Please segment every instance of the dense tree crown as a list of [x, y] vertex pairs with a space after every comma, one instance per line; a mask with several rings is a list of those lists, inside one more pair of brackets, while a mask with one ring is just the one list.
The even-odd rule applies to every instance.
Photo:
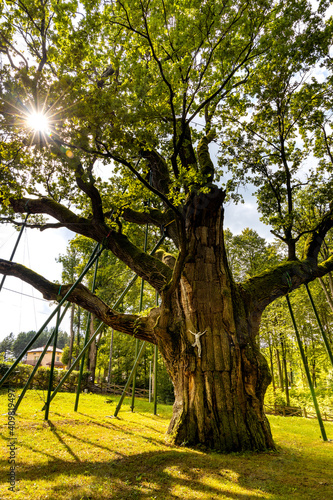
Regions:
[[[271, 376], [256, 343], [261, 314], [270, 302], [333, 269], [332, 256], [320, 257], [320, 250], [333, 224], [331, 111], [332, 91], [331, 57], [332, 19], [327, 16], [328, 1], [317, 2], [316, 9], [306, 1], [195, 1], [152, 0], [64, 2], [20, 0], [1, 4], [0, 50], [2, 55], [1, 80], [1, 201], [3, 221], [19, 222], [18, 214], [30, 213], [30, 226], [46, 229], [64, 227], [100, 243], [155, 289], [161, 295], [161, 304], [144, 315], [124, 314], [111, 309], [107, 296], [94, 295], [81, 284], [69, 298], [112, 327], [158, 345], [172, 379], [176, 398], [169, 432], [177, 442], [202, 443], [224, 450], [261, 449], [274, 446], [262, 409], [263, 397]], [[280, 263], [267, 255], [267, 264], [233, 280], [223, 238], [223, 205], [227, 199], [240, 200], [239, 187], [251, 183], [255, 186], [260, 214], [286, 249], [286, 258]], [[33, 271], [1, 259], [0, 271], [30, 282], [50, 300], [58, 299], [59, 287]], [[152, 255], [137, 244], [137, 227], [147, 224], [166, 235], [164, 248]], [[219, 149], [216, 161], [211, 157], [209, 146], [214, 140]], [[203, 331], [199, 346], [193, 335]], [[69, 285], [64, 283], [60, 292], [64, 294]]]

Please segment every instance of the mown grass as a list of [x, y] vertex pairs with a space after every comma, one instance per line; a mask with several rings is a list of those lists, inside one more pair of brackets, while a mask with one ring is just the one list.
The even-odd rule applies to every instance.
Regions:
[[[165, 434], [172, 410], [170, 406], [159, 405], [157, 417], [152, 414], [152, 405], [137, 399], [134, 414], [129, 409], [129, 401], [125, 401], [118, 419], [107, 418], [114, 413], [118, 398], [111, 397], [113, 403], [106, 403], [106, 396], [82, 394], [78, 413], [73, 412], [74, 394], [60, 393], [52, 403], [48, 423], [44, 423], [44, 414], [41, 410], [43, 393], [39, 391], [29, 391], [20, 407], [15, 423], [15, 437], [17, 437], [16, 466], [17, 492], [8, 491], [8, 445], [9, 437], [6, 414], [1, 416], [1, 472], [0, 498], [21, 500], [54, 499], [70, 500], [143, 499], [198, 499], [202, 500], [229, 499], [239, 500], [252, 499], [265, 499], [276, 500], [287, 499], [312, 500], [333, 499], [333, 442], [322, 443], [317, 421], [298, 418], [269, 417], [278, 448], [276, 452], [262, 453], [243, 453], [227, 455], [180, 447], [171, 446], [165, 442]], [[0, 413], [7, 412], [7, 392], [3, 390], [0, 396]], [[329, 437], [333, 439], [333, 423], [326, 423], [326, 430]]]

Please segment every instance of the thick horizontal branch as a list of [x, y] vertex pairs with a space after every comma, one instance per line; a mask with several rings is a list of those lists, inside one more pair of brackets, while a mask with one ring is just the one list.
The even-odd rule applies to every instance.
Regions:
[[[152, 343], [156, 343], [156, 341], [153, 328], [156, 322], [158, 315], [158, 308], [151, 310], [149, 316], [145, 317], [141, 317], [137, 315], [119, 313], [110, 308], [106, 303], [90, 291], [82, 284], [78, 284], [76, 288], [72, 291], [67, 300], [94, 314], [98, 319], [107, 325], [119, 331]], [[56, 284], [49, 281], [37, 273], [19, 264], [0, 259], [0, 273], [16, 277], [31, 285], [43, 295], [44, 299], [52, 301], [57, 301], [64, 297], [67, 292], [71, 287], [71, 284], [62, 285], [61, 288]]]
[[48, 215], [58, 220], [62, 227], [67, 227], [72, 231], [81, 233], [83, 226], [85, 226], [85, 232], [92, 225], [90, 220], [83, 217], [78, 216], [69, 209], [50, 198], [43, 197], [38, 199], [19, 198], [21, 199], [11, 198], [10, 201], [11, 206], [16, 213], [24, 213], [28, 212], [32, 214], [43, 214]]
[[311, 259], [307, 259], [300, 261], [288, 261], [275, 267], [275, 268], [250, 279], [240, 285], [241, 291], [248, 295], [250, 307], [260, 313], [272, 302], [276, 299], [289, 293], [298, 288], [303, 284], [306, 284], [316, 279], [325, 275], [329, 272], [333, 270], [333, 255], [326, 260], [318, 265]]
[[121, 215], [126, 221], [131, 222], [138, 224], [153, 224], [163, 229], [168, 238], [172, 239], [177, 248], [179, 247], [179, 236], [176, 223], [175, 216], [172, 210], [168, 209], [166, 212], [162, 212], [154, 208], [150, 208], [146, 207], [144, 212], [135, 211], [128, 207], [127, 207], [122, 211]]
[[162, 212], [159, 210], [154, 208], [146, 207], [144, 211], [135, 211], [128, 207], [121, 210], [121, 215], [126, 221], [131, 222], [138, 224], [153, 224], [156, 226], [160, 227], [169, 223], [174, 219], [174, 214], [170, 211], [166, 212]]
[[279, 265], [272, 269], [248, 280], [241, 285], [241, 289], [250, 295], [250, 302], [257, 310], [262, 312], [266, 306], [276, 299], [315, 279], [323, 276], [333, 270], [333, 255], [318, 265], [318, 256], [325, 237], [328, 232], [333, 226], [333, 208], [325, 214], [314, 230], [311, 231], [305, 243], [302, 260], [289, 260], [284, 263]]
[[160, 293], [165, 285], [171, 280], [172, 272], [167, 266], [152, 256], [147, 254], [136, 246], [124, 235], [109, 228], [106, 224], [94, 219], [91, 220], [76, 216], [74, 213], [62, 205], [49, 198], [43, 198], [35, 200], [22, 198], [24, 199], [11, 199], [11, 205], [15, 211], [23, 213], [28, 211], [32, 214], [40, 213], [50, 215], [56, 219], [69, 229], [77, 233], [92, 239], [102, 244], [136, 273], [155, 288]]

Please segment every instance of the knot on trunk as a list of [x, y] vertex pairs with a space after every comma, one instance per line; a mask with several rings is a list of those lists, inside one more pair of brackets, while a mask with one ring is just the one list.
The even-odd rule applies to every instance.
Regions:
[[162, 250], [158, 250], [154, 255], [156, 257], [160, 260], [170, 268], [173, 269], [176, 261], [176, 258], [172, 255]]
[[215, 218], [222, 205], [226, 195], [224, 190], [212, 184], [208, 193], [198, 192], [192, 195], [184, 207], [184, 211], [186, 219], [186, 224], [188, 227], [202, 225], [208, 225], [214, 217]]

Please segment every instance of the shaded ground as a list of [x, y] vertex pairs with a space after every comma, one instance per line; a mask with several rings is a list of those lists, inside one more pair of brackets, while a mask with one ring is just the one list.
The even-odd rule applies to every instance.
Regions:
[[[225, 455], [180, 447], [169, 446], [164, 439], [171, 408], [159, 407], [160, 416], [151, 415], [152, 405], [139, 401], [134, 413], [128, 412], [128, 406], [124, 406], [117, 419], [108, 418], [114, 411], [116, 400], [111, 404], [104, 404], [105, 396], [86, 395], [81, 398], [79, 413], [74, 413], [72, 408], [74, 397], [70, 394], [60, 394], [52, 405], [49, 424], [43, 422], [43, 413], [34, 411], [42, 403], [35, 391], [31, 391], [15, 421], [15, 434], [17, 441], [15, 465], [17, 492], [8, 491], [8, 447], [9, 437], [5, 415], [1, 417], [1, 476], [0, 499], [71, 499], [75, 500], [134, 499], [234, 499], [238, 500], [249, 499], [333, 499], [333, 443], [322, 443], [317, 422], [300, 418], [270, 417], [274, 437], [278, 446], [278, 452], [263, 454], [250, 453]], [[326, 425], [329, 437], [333, 438], [333, 423]], [[0, 400], [5, 403], [5, 392]]]

